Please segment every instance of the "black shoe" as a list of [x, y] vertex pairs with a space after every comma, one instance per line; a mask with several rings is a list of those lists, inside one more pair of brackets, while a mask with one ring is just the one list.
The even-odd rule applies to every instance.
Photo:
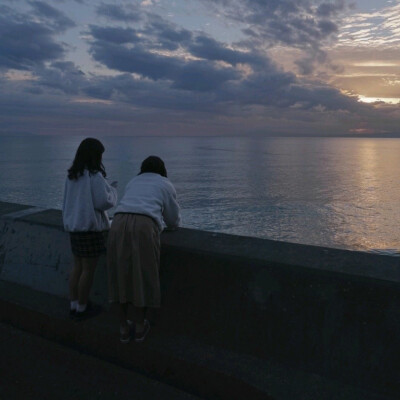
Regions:
[[121, 327], [120, 330], [120, 342], [123, 344], [128, 344], [135, 335], [135, 333], [133, 321], [127, 320], [128, 327], [128, 331], [126, 332], [121, 331]]
[[76, 309], [70, 309], [69, 313], [69, 317], [72, 319], [74, 319], [76, 314]]
[[144, 330], [141, 332], [135, 332], [135, 341], [138, 342], [143, 342], [145, 338], [150, 330], [150, 325], [149, 321], [145, 319], [144, 322]]

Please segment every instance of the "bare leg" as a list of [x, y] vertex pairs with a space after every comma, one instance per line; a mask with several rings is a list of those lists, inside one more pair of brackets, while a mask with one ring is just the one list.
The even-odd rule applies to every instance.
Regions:
[[74, 301], [78, 300], [78, 289], [79, 281], [82, 271], [82, 258], [75, 256], [74, 257], [74, 262], [72, 270], [69, 277], [69, 287], [70, 301]]
[[80, 305], [84, 305], [88, 303], [89, 296], [93, 281], [96, 266], [98, 261], [98, 257], [94, 257], [90, 258], [82, 258], [82, 272], [80, 276], [78, 287], [78, 299]]

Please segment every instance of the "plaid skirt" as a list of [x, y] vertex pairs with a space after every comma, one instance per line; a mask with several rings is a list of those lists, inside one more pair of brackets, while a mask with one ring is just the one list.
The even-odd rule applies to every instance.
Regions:
[[87, 258], [94, 257], [98, 257], [106, 252], [107, 235], [108, 231], [94, 232], [89, 231], [87, 232], [70, 232], [70, 239], [72, 252], [74, 256]]

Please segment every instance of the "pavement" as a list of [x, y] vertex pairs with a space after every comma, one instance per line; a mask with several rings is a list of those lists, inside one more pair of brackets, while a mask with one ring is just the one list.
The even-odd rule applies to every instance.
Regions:
[[350, 383], [341, 382], [250, 355], [237, 353], [195, 340], [189, 336], [163, 332], [159, 329], [156, 316], [152, 321], [152, 329], [144, 342], [124, 345], [119, 342], [118, 319], [112, 309], [105, 309], [93, 318], [79, 322], [72, 321], [68, 316], [68, 303], [66, 299], [0, 280], [0, 399], [89, 399], [174, 399], [285, 400], [398, 400], [398, 396], [384, 391], [378, 392], [372, 387], [356, 387]]
[[200, 398], [141, 374], [114, 364], [15, 328], [8, 324], [0, 323], [0, 399], [5, 400], [36, 399], [45, 400], [96, 399], [101, 400], [116, 399], [120, 400], [129, 399], [152, 400], [156, 399], [175, 400], [195, 400]]

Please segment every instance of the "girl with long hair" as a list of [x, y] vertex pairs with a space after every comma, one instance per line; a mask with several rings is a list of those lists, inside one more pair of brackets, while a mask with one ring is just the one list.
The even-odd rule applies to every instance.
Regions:
[[[150, 329], [150, 324], [146, 317], [147, 307], [160, 307], [160, 281], [159, 276], [160, 254], [160, 234], [164, 225], [170, 228], [178, 227], [180, 220], [180, 209], [176, 199], [176, 192], [172, 184], [167, 177], [167, 173], [164, 163], [159, 157], [151, 156], [143, 160], [140, 173], [129, 182], [125, 189], [125, 193], [116, 209], [108, 240], [107, 261], [108, 269], [109, 299], [111, 303], [115, 302], [119, 303], [120, 319], [120, 341], [127, 344], [133, 336], [137, 342], [143, 341]], [[134, 330], [127, 318], [129, 304], [134, 307], [135, 321]]]
[[106, 211], [115, 205], [117, 201], [116, 181], [110, 184], [105, 180], [106, 174], [102, 161], [102, 155], [105, 149], [103, 145], [99, 140], [92, 138], [86, 138], [80, 144], [68, 173], [65, 184], [63, 207], [63, 221], [65, 231], [69, 232], [72, 252], [74, 259], [73, 267], [69, 279], [70, 309], [70, 316], [79, 320], [89, 316], [92, 310], [89, 301], [89, 296], [97, 263], [100, 256], [106, 249], [106, 240], [105, 235], [111, 226]]

